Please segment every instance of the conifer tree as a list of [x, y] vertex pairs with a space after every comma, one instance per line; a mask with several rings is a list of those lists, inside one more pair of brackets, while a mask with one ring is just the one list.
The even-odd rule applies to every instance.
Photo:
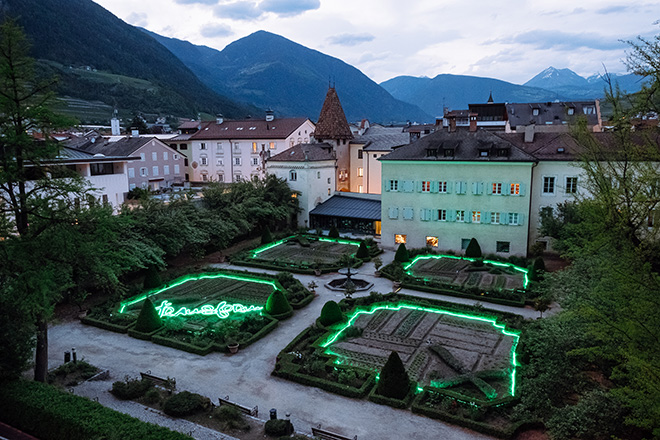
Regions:
[[408, 394], [410, 387], [410, 379], [400, 358], [396, 351], [392, 351], [388, 359], [380, 373], [377, 389], [377, 393], [384, 396], [397, 399], [403, 399]]

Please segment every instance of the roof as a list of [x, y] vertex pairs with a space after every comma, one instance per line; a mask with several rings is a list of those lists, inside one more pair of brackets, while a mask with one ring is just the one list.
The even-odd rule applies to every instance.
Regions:
[[364, 144], [363, 150], [368, 151], [389, 151], [393, 148], [408, 144], [410, 141], [410, 136], [408, 133], [404, 132], [402, 127], [386, 127], [375, 125], [370, 127], [360, 136], [351, 141], [353, 144]]
[[[509, 122], [511, 127], [530, 125], [562, 125], [575, 122], [579, 116], [586, 117], [588, 125], [593, 126], [599, 124], [598, 115], [596, 111], [596, 101], [574, 101], [570, 102], [557, 102], [535, 103], [511, 103], [506, 105]], [[571, 107], [573, 110], [573, 115], [568, 114]], [[534, 109], [538, 109], [538, 115], [534, 115]]]
[[[472, 132], [466, 129], [459, 129], [453, 133], [443, 130], [432, 133], [410, 144], [398, 148], [379, 159], [383, 161], [394, 160], [427, 161], [450, 161], [499, 162], [534, 162], [535, 158], [516, 146], [511, 142], [489, 131], [482, 129]], [[451, 151], [452, 155], [445, 156], [445, 150]], [[499, 154], [501, 150], [506, 150], [504, 155]], [[482, 157], [484, 150], [487, 155]]]
[[337, 193], [327, 200], [314, 208], [309, 215], [314, 215], [360, 219], [377, 220], [381, 220], [381, 204], [380, 195], [370, 194], [342, 193]]
[[278, 118], [268, 122], [264, 119], [225, 120], [220, 124], [215, 121], [204, 122], [201, 129], [190, 137], [190, 139], [197, 140], [204, 140], [225, 139], [229, 140], [238, 139], [285, 139], [289, 136], [309, 119], [306, 118]]
[[172, 138], [168, 139], [169, 142], [176, 142], [187, 141], [191, 138], [192, 134], [178, 134], [178, 135]]
[[314, 144], [298, 144], [278, 154], [273, 156], [268, 159], [269, 162], [276, 162], [280, 161], [285, 162], [321, 161], [330, 160], [335, 160], [336, 158], [331, 145], [326, 143], [316, 143]]
[[197, 129], [198, 127], [201, 123], [200, 121], [196, 121], [192, 120], [194, 121], [186, 121], [181, 123], [178, 127], [178, 129], [182, 130], [186, 130]]
[[347, 121], [336, 91], [334, 87], [329, 87], [316, 127], [314, 135], [318, 140], [333, 139], [352, 139], [353, 135]]
[[132, 154], [140, 148], [155, 138], [143, 137], [125, 137], [115, 142], [95, 141], [78, 146], [80, 149], [93, 154], [100, 153], [109, 156], [128, 156]]
[[95, 154], [73, 148], [61, 144], [58, 156], [54, 159], [45, 161], [42, 163], [58, 163], [67, 164], [95, 162], [123, 161], [127, 161], [139, 159], [139, 157], [132, 157], [128, 156]]

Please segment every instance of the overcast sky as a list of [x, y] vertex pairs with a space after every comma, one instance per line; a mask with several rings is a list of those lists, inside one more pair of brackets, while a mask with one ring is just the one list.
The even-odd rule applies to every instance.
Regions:
[[583, 76], [609, 71], [620, 74], [626, 71], [623, 61], [628, 45], [619, 40], [630, 40], [640, 36], [651, 38], [660, 33], [660, 2], [643, 0], [509, 0], [505, 1], [477, 0], [460, 2], [451, 0], [206, 0], [93, 0], [125, 21], [163, 35], [222, 50], [229, 43], [259, 30], [264, 30], [281, 35], [295, 42], [338, 58], [356, 67], [378, 83], [399, 75], [432, 76], [443, 73], [471, 75], [495, 78], [522, 84], [547, 67], [568, 68]]

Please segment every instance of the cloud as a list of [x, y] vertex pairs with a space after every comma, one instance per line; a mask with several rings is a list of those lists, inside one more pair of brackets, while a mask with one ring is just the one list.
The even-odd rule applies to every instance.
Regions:
[[366, 63], [370, 62], [379, 61], [390, 58], [392, 55], [392, 53], [388, 52], [378, 54], [368, 53], [363, 54], [357, 61], [358, 64]]
[[229, 26], [222, 24], [211, 24], [202, 28], [200, 32], [202, 36], [207, 38], [224, 37], [232, 35], [234, 33]]
[[332, 36], [327, 39], [329, 43], [337, 45], [346, 46], [355, 46], [362, 43], [367, 42], [373, 41], [375, 37], [370, 34], [362, 33], [364, 34], [343, 34]]
[[598, 14], [624, 13], [630, 10], [631, 10], [631, 6], [627, 5], [613, 5], [615, 6], [611, 6], [599, 9], [595, 11]]
[[214, 5], [218, 3], [218, 0], [173, 0], [176, 2], [174, 3], [183, 4], [197, 4], [197, 3], [201, 4], [210, 5]]
[[509, 38], [488, 41], [487, 43], [494, 43], [517, 44], [532, 46], [538, 49], [552, 49], [562, 51], [573, 51], [580, 48], [588, 48], [598, 50], [621, 50], [622, 44], [618, 39], [593, 33], [569, 33], [553, 30], [536, 30], [519, 34]]
[[293, 16], [298, 15], [310, 10], [317, 10], [320, 6], [320, 0], [262, 0], [259, 6], [262, 11], [275, 13], [280, 16]]
[[140, 27], [146, 28], [148, 23], [148, 17], [146, 13], [139, 13], [133, 12], [126, 18], [126, 22], [127, 22], [135, 26]]
[[215, 7], [214, 14], [218, 17], [239, 20], [253, 20], [259, 18], [263, 13], [257, 6], [255, 2], [249, 1], [239, 1], [231, 3], [221, 4]]

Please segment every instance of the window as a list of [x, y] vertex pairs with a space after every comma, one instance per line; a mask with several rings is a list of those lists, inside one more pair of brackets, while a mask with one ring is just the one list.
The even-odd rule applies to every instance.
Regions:
[[362, 149], [358, 149], [357, 154], [358, 159], [363, 159], [363, 151]]
[[404, 207], [403, 210], [403, 219], [406, 220], [412, 220], [414, 216], [414, 211], [412, 207]]
[[481, 212], [479, 211], [472, 211], [472, 222], [475, 223], [480, 223], [481, 221]]
[[136, 188], [136, 184], [132, 183], [130, 184], [129, 185], [129, 190], [132, 190]]
[[148, 171], [146, 167], [141, 167], [140, 170], [140, 176], [143, 177], [147, 177], [148, 175]]
[[363, 186], [364, 185], [358, 185], [358, 193], [364, 193]]
[[454, 157], [454, 149], [444, 149], [444, 157]]
[[200, 159], [200, 164], [203, 166], [207, 166], [208, 164], [208, 157], [206, 156], [201, 156]]
[[364, 171], [362, 167], [358, 167], [357, 172], [357, 176], [359, 177], [363, 177], [364, 173]]
[[173, 153], [173, 160], [179, 160], [179, 155], [175, 153], [174, 155]]
[[257, 143], [255, 142], [253, 142], [252, 145], [252, 152], [255, 153], [258, 151]]
[[577, 189], [578, 179], [577, 177], [566, 177], [565, 188], [566, 195], [567, 194], [573, 194], [577, 193], [578, 187]]
[[574, 107], [569, 107], [567, 111], [568, 115], [574, 115], [575, 109]]
[[426, 239], [426, 245], [430, 247], [438, 247], [438, 242], [439, 244], [438, 237], [431, 236], [427, 236]]
[[177, 164], [175, 164], [174, 167], [174, 174], [180, 174], [180, 166]]
[[491, 212], [490, 216], [490, 220], [491, 224], [500, 224], [500, 212]]
[[479, 156], [482, 157], [488, 157], [489, 155], [489, 150], [484, 149], [480, 149], [482, 150], [479, 150]]
[[223, 153], [223, 149], [221, 141], [216, 144], [216, 153], [221, 154]]
[[92, 176], [103, 175], [113, 174], [114, 172], [112, 163], [91, 163], [90, 166], [90, 173]]
[[447, 219], [447, 211], [444, 209], [439, 209], [438, 212], [438, 216], [437, 220], [440, 221], [446, 221]]
[[430, 186], [431, 182], [429, 181], [422, 181], [421, 184], [421, 191], [424, 192], [430, 192]]
[[595, 114], [596, 113], [595, 108], [595, 106], [588, 105], [583, 107], [583, 111], [585, 115]]
[[388, 210], [388, 217], [391, 219], [398, 219], [398, 211], [399, 211], [398, 207], [390, 207]]
[[242, 165], [241, 164], [241, 159], [240, 157], [236, 157], [235, 159], [234, 157], [234, 164], [238, 166]]
[[202, 150], [206, 150], [207, 148], [206, 143], [202, 143], [204, 142], [200, 143], [200, 149]]
[[201, 175], [202, 181], [207, 182], [208, 180], [208, 174], [204, 173], [202, 174]]
[[135, 169], [133, 168], [129, 168], [128, 171], [128, 177], [130, 178], [134, 178], [135, 176]]
[[501, 253], [509, 253], [510, 251], [510, 242], [498, 241], [496, 243], [496, 252]]
[[269, 148], [271, 149], [275, 149], [276, 147], [276, 143], [274, 142], [270, 142], [269, 144]]
[[243, 179], [242, 178], [241, 174], [235, 174], [234, 177], [234, 182], [239, 182]]
[[532, 113], [534, 116], [538, 116], [539, 114], [539, 110], [538, 108], [534, 108], [532, 112]]
[[184, 158], [184, 166], [186, 166], [186, 168], [189, 164], [188, 159], [186, 158]]
[[140, 153], [140, 158], [141, 158], [140, 160], [144, 162], [146, 160], [145, 153]]
[[502, 193], [502, 183], [500, 183], [494, 182], [496, 183], [492, 183], [492, 194], [497, 195], [501, 195]]
[[170, 173], [170, 169], [169, 165], [164, 165], [163, 172], [164, 175], [169, 175]]
[[331, 184], [331, 179], [329, 176], [327, 179], [327, 183], [330, 184]]
[[317, 179], [320, 179], [321, 177], [321, 175], [320, 171], [317, 171]]
[[542, 193], [545, 194], [554, 194], [555, 192], [555, 177], [551, 176], [546, 176], [544, 177], [543, 178], [543, 184]]
[[390, 180], [389, 183], [389, 190], [392, 191], [398, 191], [398, 180]]
[[471, 239], [466, 238], [462, 238], [461, 241], [461, 248], [462, 250], [466, 250], [469, 244], [470, 240]]
[[259, 159], [260, 158], [256, 157], [252, 159], [252, 165], [258, 165], [259, 163]]
[[292, 181], [297, 181], [297, 172], [295, 170], [291, 170], [289, 173], [289, 180]]
[[222, 174], [218, 174], [217, 177], [218, 182], [224, 182], [224, 175]]
[[331, 189], [329, 188], [328, 187], [327, 192], [328, 196], [332, 195], [331, 194]]
[[178, 149], [183, 150], [187, 150], [188, 148], [187, 144], [186, 143], [182, 143], [181, 145], [180, 143], [180, 148]]
[[221, 158], [217, 158], [216, 161], [216, 165], [219, 166], [223, 166], [223, 159]]
[[236, 154], [236, 152], [240, 153], [240, 144], [238, 143], [234, 143], [233, 145], [233, 149]]
[[447, 181], [440, 181], [439, 184], [439, 193], [447, 193], [448, 191], [448, 186]]
[[153, 166], [152, 169], [152, 175], [154, 176], [158, 176], [159, 174], [159, 167], [157, 166]]
[[520, 195], [520, 184], [518, 183], [511, 183], [510, 186], [510, 195]]
[[169, 152], [165, 151], [163, 153], [163, 160], [167, 161], [168, 159], [168, 153]]
[[403, 234], [396, 234], [395, 237], [395, 244], [405, 244], [407, 241], [407, 235]]
[[458, 210], [460, 211], [456, 211], [456, 221], [459, 222], [465, 222], [465, 211], [463, 210]]
[[520, 223], [520, 215], [517, 213], [509, 213], [508, 216], [508, 224], [511, 225], [519, 225]]

